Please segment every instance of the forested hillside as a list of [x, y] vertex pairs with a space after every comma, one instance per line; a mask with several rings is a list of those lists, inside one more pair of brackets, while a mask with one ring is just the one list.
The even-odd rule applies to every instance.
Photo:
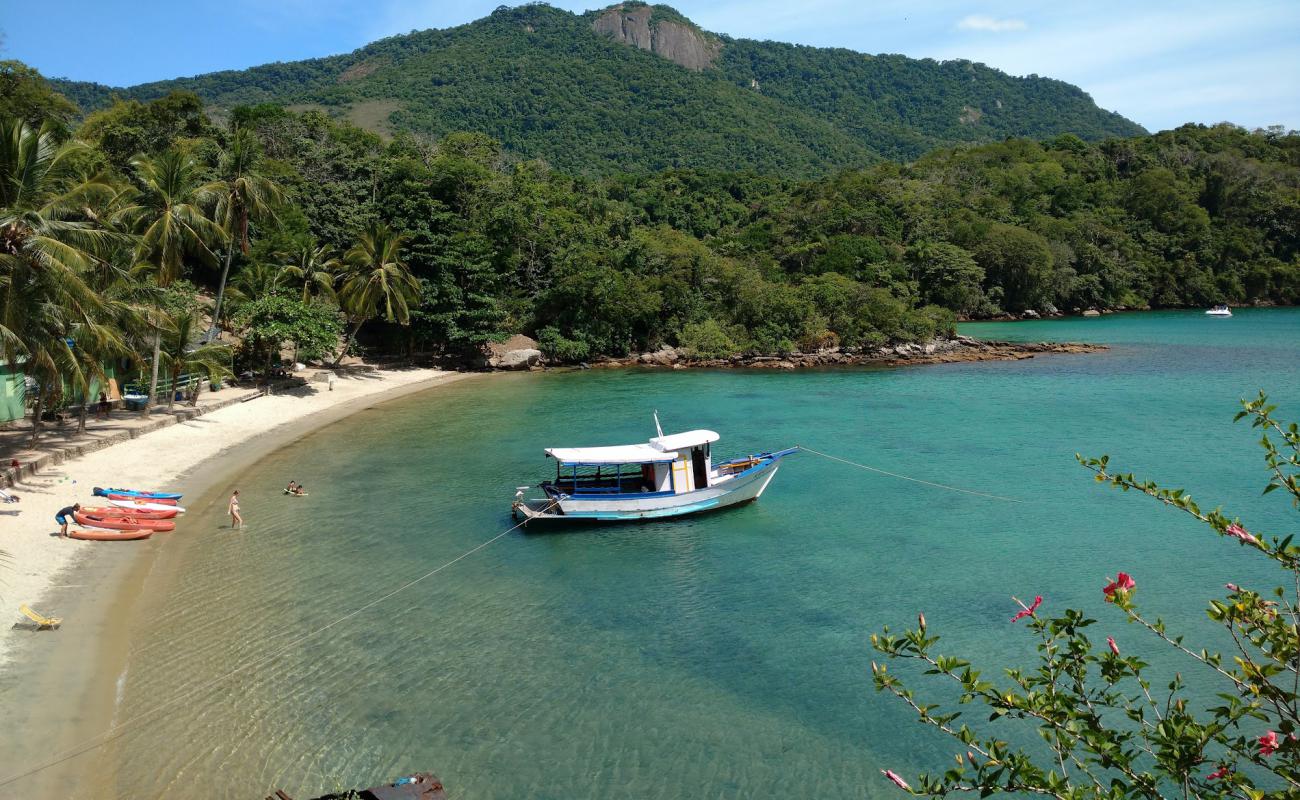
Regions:
[[[1069, 131], [1087, 140], [1143, 133], [1135, 123], [1100, 109], [1079, 88], [1043, 77], [1015, 78], [985, 66], [962, 61], [940, 62], [737, 39], [702, 32], [668, 7], [628, 5], [578, 16], [543, 4], [504, 8], [472, 24], [387, 38], [346, 55], [211, 74], [120, 89], [79, 82], [57, 82], [58, 88], [87, 111], [104, 107], [113, 95], [149, 101], [177, 90], [196, 92], [215, 112], [260, 102], [319, 106], [332, 114], [381, 131], [407, 130], [434, 137], [462, 131], [483, 133], [501, 142], [511, 157], [540, 160], [569, 173], [602, 174], [681, 168], [752, 171], [796, 177], [825, 175], [885, 158], [910, 159], [939, 146], [1016, 137], [1045, 138]], [[597, 30], [622, 13], [639, 13], [653, 30], [672, 24], [687, 41], [662, 52], [644, 50]], [[680, 52], [692, 46], [705, 67], [689, 68]]]
[[[380, 349], [416, 349], [468, 355], [493, 338], [520, 331], [538, 336], [552, 356], [566, 361], [672, 344], [709, 356], [915, 341], [951, 331], [954, 319], [1036, 310], [1300, 302], [1300, 135], [1276, 130], [1250, 132], [1227, 124], [1089, 143], [1071, 134], [938, 150], [908, 164], [885, 162], [812, 180], [744, 172], [681, 170], [599, 176], [565, 173], [540, 160], [521, 160], [485, 134], [460, 131], [437, 140], [402, 132], [389, 140], [319, 111], [295, 112], [274, 104], [235, 107], [215, 122], [197, 96], [179, 92], [151, 102], [121, 101], [73, 126], [70, 106], [33, 71], [10, 61], [0, 69], [0, 116], [49, 124], [53, 136], [81, 141], [64, 171], [73, 199], [48, 206], [78, 225], [128, 235], [132, 198], [157, 195], [163, 173], [184, 177], [194, 187], [187, 225], [202, 234], [196, 214], [208, 214], [218, 226], [168, 257], [167, 275], [219, 288], [225, 264], [230, 264], [229, 320], [276, 298], [275, 313], [338, 315]], [[4, 236], [22, 242], [27, 217], [8, 215]], [[264, 184], [260, 202], [236, 194]]]

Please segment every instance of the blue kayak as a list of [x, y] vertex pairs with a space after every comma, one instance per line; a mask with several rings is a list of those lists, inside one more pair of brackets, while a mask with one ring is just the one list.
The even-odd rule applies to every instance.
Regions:
[[118, 495], [143, 499], [172, 500], [178, 500], [182, 498], [182, 494], [141, 491], [126, 489], [110, 488], [106, 489], [98, 487], [93, 488], [93, 495], [98, 496], [105, 497], [109, 495]]

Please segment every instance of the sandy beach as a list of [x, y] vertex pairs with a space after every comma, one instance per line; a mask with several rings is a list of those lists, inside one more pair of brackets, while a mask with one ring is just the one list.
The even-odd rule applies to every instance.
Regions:
[[[0, 505], [0, 548], [11, 558], [0, 576], [0, 600], [16, 621], [18, 605], [25, 603], [55, 617], [62, 612], [41, 604], [55, 586], [78, 585], [77, 570], [97, 549], [131, 547], [129, 542], [100, 543], [59, 538], [54, 516], [59, 509], [74, 503], [103, 505], [91, 492], [96, 485], [165, 490], [203, 470], [218, 474], [224, 452], [263, 438], [279, 440], [288, 433], [299, 435], [336, 420], [364, 402], [395, 396], [459, 378], [465, 374], [428, 369], [361, 372], [338, 378], [331, 391], [322, 382], [288, 393], [259, 397], [72, 459], [28, 478], [11, 490], [21, 498], [21, 503]], [[10, 659], [14, 637], [31, 631], [6, 625], [0, 631], [0, 666]], [[177, 532], [157, 536], [184, 536], [184, 517], [180, 517]]]

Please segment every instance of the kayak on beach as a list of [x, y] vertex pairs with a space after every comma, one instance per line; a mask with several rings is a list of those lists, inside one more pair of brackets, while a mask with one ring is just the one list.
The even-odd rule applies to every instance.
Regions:
[[169, 500], [176, 501], [182, 498], [182, 494], [143, 491], [128, 489], [94, 487], [94, 494], [97, 496], [103, 496], [118, 495], [155, 501], [164, 500]]
[[68, 536], [75, 539], [95, 541], [118, 541], [148, 539], [155, 531], [146, 529], [116, 530], [85, 528], [69, 528]]
[[104, 495], [109, 501], [120, 501], [146, 504], [165, 505], [163, 506], [173, 507], [177, 505], [177, 501], [173, 499], [161, 498], [143, 498], [132, 495], [124, 495], [112, 493]]
[[110, 505], [122, 509], [147, 511], [170, 512], [181, 513], [185, 512], [186, 508], [173, 504], [145, 501], [132, 498], [124, 498], [109, 496]]
[[114, 517], [92, 514], [88, 514], [84, 511], [75, 511], [74, 517], [78, 523], [91, 527], [121, 530], [132, 530], [145, 529], [154, 532], [169, 532], [175, 530], [175, 523], [168, 520], [144, 519], [137, 516], [130, 516]]
[[162, 520], [175, 518], [178, 513], [177, 507], [167, 507], [163, 509], [149, 509], [135, 506], [127, 507], [98, 507], [82, 508], [83, 513], [90, 515], [109, 517], [137, 517], [143, 519]]

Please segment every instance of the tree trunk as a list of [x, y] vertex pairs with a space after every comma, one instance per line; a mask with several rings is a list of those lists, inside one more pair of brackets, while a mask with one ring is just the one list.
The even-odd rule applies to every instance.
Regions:
[[86, 431], [89, 401], [88, 392], [83, 396], [83, 400], [80, 411], [78, 425], [78, 434], [82, 434]]
[[180, 371], [174, 368], [173, 367], [171, 379], [171, 386], [169, 390], [168, 405], [168, 411], [171, 412], [174, 408], [175, 398]]
[[41, 416], [43, 412], [45, 400], [45, 393], [43, 390], [39, 395], [34, 407], [33, 428], [30, 446], [34, 448], [38, 440], [41, 424]]
[[206, 380], [202, 378], [196, 383], [194, 391], [190, 400], [190, 407], [197, 407], [198, 399], [204, 384], [212, 379], [209, 376]]
[[339, 355], [331, 366], [331, 368], [338, 368], [342, 360], [348, 353], [362, 324], [366, 321], [362, 318], [357, 320], [349, 334]]
[[161, 329], [155, 329], [153, 348], [153, 356], [151, 370], [151, 382], [147, 400], [143, 412], [143, 416], [148, 417], [155, 402], [158, 381], [161, 346]]
[[211, 331], [219, 331], [220, 327], [219, 322], [228, 275], [232, 261], [234, 246], [233, 241], [226, 252], [212, 319]]

